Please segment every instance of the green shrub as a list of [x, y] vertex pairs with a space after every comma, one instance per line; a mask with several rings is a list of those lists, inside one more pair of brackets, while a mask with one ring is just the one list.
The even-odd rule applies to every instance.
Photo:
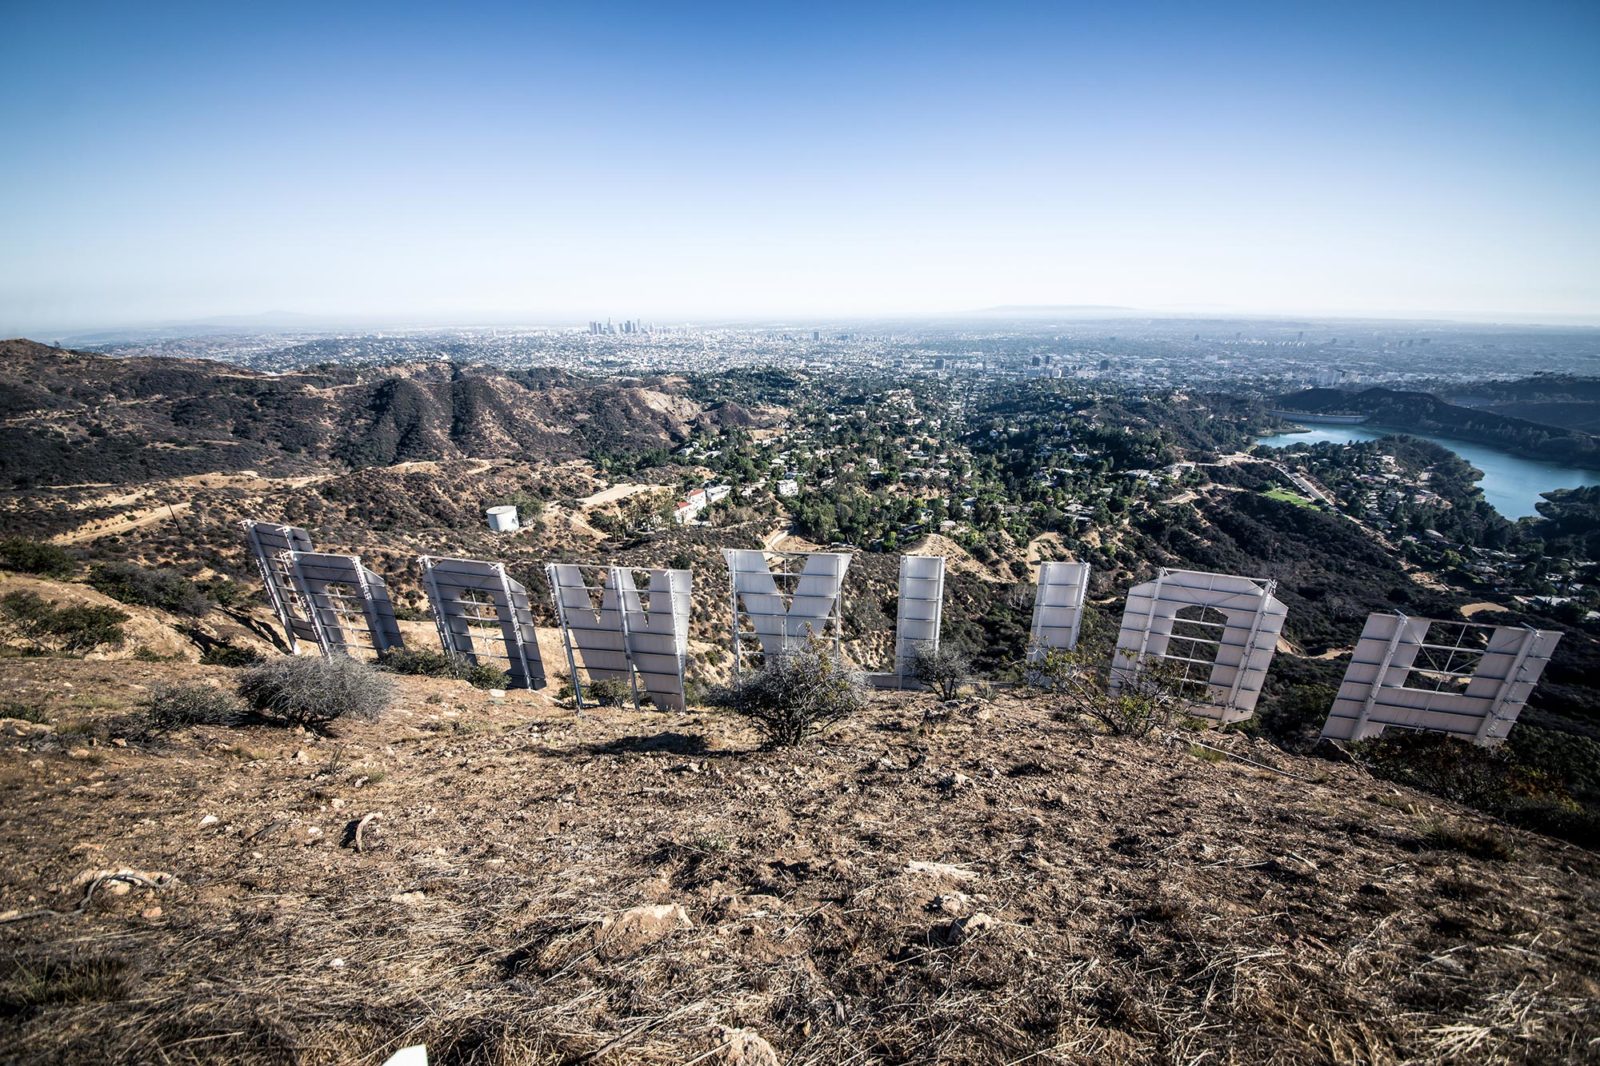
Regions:
[[955, 700], [961, 686], [970, 675], [971, 667], [969, 659], [960, 647], [952, 643], [936, 645], [926, 643], [916, 647], [912, 667], [914, 677], [944, 700]]
[[510, 675], [506, 670], [489, 662], [481, 662], [476, 664], [458, 663], [459, 672], [458, 676], [476, 688], [487, 690], [508, 688], [510, 681]]
[[397, 674], [461, 679], [479, 689], [502, 689], [508, 687], [511, 678], [506, 670], [490, 662], [473, 663], [463, 656], [452, 656], [426, 649], [392, 648], [379, 656], [378, 665], [380, 669]]
[[633, 690], [631, 684], [627, 681], [615, 678], [602, 678], [588, 681], [582, 685], [582, 693], [586, 702], [605, 707], [621, 707], [632, 701]]
[[1244, 731], [1266, 737], [1287, 750], [1308, 751], [1314, 746], [1337, 695], [1337, 686], [1323, 683], [1301, 683], [1286, 686], [1282, 694], [1261, 708], [1257, 715], [1246, 721]]
[[328, 658], [290, 657], [272, 659], [242, 671], [237, 690], [250, 708], [269, 723], [316, 728], [342, 718], [376, 719], [388, 708], [392, 699], [392, 683], [367, 664], [339, 654]]
[[0, 539], [0, 565], [13, 570], [50, 577], [66, 577], [75, 572], [78, 566], [78, 560], [63, 548], [53, 544], [21, 538]]
[[1600, 800], [1600, 740], [1584, 735], [1543, 727], [1532, 722], [1520, 721], [1511, 731], [1502, 750], [1509, 759], [1527, 770], [1540, 773], [1561, 784], [1574, 794], [1594, 800]]
[[236, 668], [250, 666], [263, 661], [263, 656], [253, 649], [226, 643], [219, 643], [209, 646], [202, 654], [200, 660], [201, 664]]
[[412, 676], [456, 677], [455, 663], [442, 652], [425, 649], [399, 647], [386, 650], [379, 656], [378, 665], [380, 669], [393, 673]]
[[148, 725], [154, 731], [163, 731], [197, 725], [228, 725], [237, 723], [243, 715], [244, 708], [238, 697], [232, 693], [206, 684], [179, 683], [160, 685], [154, 688], [146, 704], [146, 717]]
[[[1353, 755], [1372, 775], [1423, 790], [1532, 830], [1555, 836], [1587, 848], [1600, 848], [1600, 810], [1577, 802], [1561, 777], [1518, 761], [1527, 754], [1510, 743], [1491, 749], [1440, 733], [1394, 731], [1349, 746]], [[1577, 752], [1582, 753], [1586, 738], [1574, 737]], [[1553, 742], [1546, 737], [1540, 748], [1549, 747]], [[1520, 724], [1512, 731], [1512, 737], [1525, 726]]]
[[249, 591], [239, 584], [226, 578], [218, 577], [202, 587], [203, 594], [220, 606], [226, 608], [235, 606], [248, 599]]
[[830, 725], [862, 712], [867, 704], [863, 678], [845, 665], [829, 644], [813, 638], [797, 648], [766, 658], [761, 667], [730, 687], [718, 701], [752, 722], [762, 734], [768, 747], [792, 745]]
[[71, 605], [60, 607], [31, 592], [12, 592], [0, 598], [0, 634], [9, 642], [20, 641], [38, 651], [55, 650], [70, 653], [84, 652], [103, 645], [120, 645], [125, 637], [122, 626], [130, 617], [124, 612], [105, 605]]
[[173, 570], [147, 568], [128, 562], [115, 561], [95, 564], [90, 570], [88, 582], [93, 588], [123, 603], [157, 608], [184, 615], [199, 617], [210, 611], [211, 603], [189, 579]]
[[68, 652], [84, 652], [103, 645], [120, 645], [125, 637], [122, 625], [130, 617], [124, 612], [106, 605], [69, 605], [57, 609], [49, 629], [61, 649]]
[[38, 724], [46, 724], [49, 720], [48, 714], [42, 706], [37, 704], [9, 700], [0, 703], [0, 718], [16, 719]]

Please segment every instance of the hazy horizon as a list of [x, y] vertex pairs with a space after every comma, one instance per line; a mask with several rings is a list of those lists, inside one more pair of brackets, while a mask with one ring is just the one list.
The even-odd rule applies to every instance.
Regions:
[[636, 316], [674, 322], [960, 316], [1003, 305], [1110, 305], [1145, 314], [1352, 318], [1571, 325], [1600, 322], [1600, 8], [1548, 2], [1512, 9], [1489, 5], [1346, 6], [1317, 12], [1243, 3], [1202, 10], [1159, 4], [1132, 10], [943, 5], [753, 9], [738, 5], [420, 8], [133, 9], [87, 5], [13, 10], [0, 51], [0, 128], [17, 162], [0, 177], [0, 335], [47, 336], [258, 314], [273, 307], [324, 320], [553, 323]]
[[1193, 308], [1085, 307], [1074, 305], [1003, 305], [941, 312], [824, 313], [712, 314], [695, 316], [638, 314], [630, 311], [584, 315], [501, 313], [447, 317], [400, 314], [310, 314], [288, 311], [201, 316], [193, 318], [91, 323], [31, 331], [0, 331], [0, 338], [16, 337], [48, 342], [99, 343], [99, 338], [132, 338], [144, 334], [201, 335], [210, 330], [221, 332], [304, 333], [420, 332], [461, 329], [583, 329], [591, 319], [618, 324], [629, 318], [656, 327], [719, 329], [807, 329], [840, 327], [927, 326], [988, 321], [1017, 325], [1055, 320], [1088, 324], [1154, 320], [1196, 324], [1209, 321], [1287, 326], [1296, 325], [1356, 326], [1382, 324], [1492, 329], [1496, 327], [1558, 330], [1600, 330], [1600, 316], [1538, 316], [1360, 312], [1338, 313], [1268, 312], [1226, 308]]

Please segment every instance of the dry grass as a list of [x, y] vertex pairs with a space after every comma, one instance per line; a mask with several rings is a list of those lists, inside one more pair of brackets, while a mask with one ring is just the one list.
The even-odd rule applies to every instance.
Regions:
[[[1600, 1055], [1596, 857], [1485, 821], [1418, 794], [1373, 786], [1358, 770], [1271, 754], [1273, 764], [1320, 784], [1192, 756], [1185, 746], [1110, 740], [1052, 720], [1046, 703], [1009, 698], [932, 715], [927, 697], [882, 695], [860, 722], [792, 750], [755, 752], [756, 737], [728, 717], [604, 711], [577, 717], [538, 694], [513, 693], [500, 703], [460, 682], [403, 678], [395, 711], [379, 722], [340, 724], [329, 739], [272, 729], [197, 728], [154, 747], [94, 745], [98, 766], [45, 743], [0, 748], [0, 908], [57, 912], [0, 925], [0, 1060], [375, 1064], [403, 1043], [426, 1042], [441, 1063], [686, 1063], [718, 1046], [717, 1025], [757, 1030], [791, 1063], [1410, 1063], [1582, 1061]], [[226, 676], [194, 665], [20, 661], [3, 664], [18, 700], [50, 702], [66, 680], [133, 706], [157, 680]], [[695, 924], [625, 951], [595, 934], [605, 916], [651, 903], [681, 903]], [[122, 866], [176, 874], [173, 887], [97, 897], [83, 912], [70, 882], [84, 870]], [[1503, 837], [1516, 843], [1513, 856], [1440, 844]], [[358, 852], [351, 827], [375, 811]], [[1262, 753], [1239, 736], [1215, 741]]]

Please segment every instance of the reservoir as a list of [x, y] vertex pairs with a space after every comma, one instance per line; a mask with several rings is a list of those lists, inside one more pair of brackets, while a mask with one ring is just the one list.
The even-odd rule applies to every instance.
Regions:
[[[1600, 484], [1600, 471], [1577, 469], [1554, 463], [1520, 458], [1487, 446], [1419, 433], [1407, 434], [1437, 444], [1452, 451], [1484, 474], [1479, 484], [1488, 502], [1503, 516], [1512, 520], [1537, 514], [1535, 507], [1543, 493], [1555, 489]], [[1275, 434], [1259, 438], [1257, 443], [1273, 449], [1296, 444], [1338, 443], [1343, 444], [1376, 440], [1384, 436], [1407, 432], [1364, 426], [1318, 425], [1301, 432]]]

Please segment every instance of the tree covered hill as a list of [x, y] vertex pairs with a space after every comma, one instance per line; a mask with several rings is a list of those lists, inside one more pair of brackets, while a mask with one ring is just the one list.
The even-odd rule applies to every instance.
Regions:
[[1282, 408], [1310, 413], [1329, 412], [1355, 412], [1367, 415], [1375, 425], [1424, 433], [1436, 433], [1461, 440], [1492, 445], [1523, 457], [1592, 466], [1600, 463], [1600, 438], [1579, 430], [1562, 428], [1449, 403], [1429, 393], [1372, 388], [1355, 392], [1333, 389], [1311, 389], [1278, 397], [1274, 404]]
[[1541, 373], [1517, 380], [1475, 383], [1459, 392], [1441, 390], [1440, 397], [1452, 403], [1505, 416], [1592, 434], [1600, 434], [1600, 377], [1583, 377], [1567, 374]]

